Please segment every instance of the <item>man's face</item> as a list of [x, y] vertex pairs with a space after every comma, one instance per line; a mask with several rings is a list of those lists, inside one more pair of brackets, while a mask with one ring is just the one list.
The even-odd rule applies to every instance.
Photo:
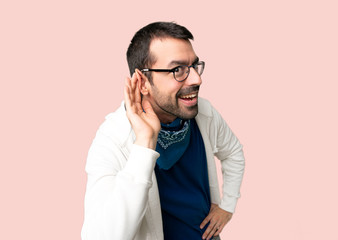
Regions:
[[[149, 91], [148, 100], [149, 100], [155, 112], [162, 123], [169, 123], [178, 117], [182, 119], [192, 119], [197, 115], [198, 111], [197, 103], [198, 101], [198, 90], [202, 82], [198, 73], [192, 68], [190, 68], [190, 73], [187, 79], [182, 82], [177, 82], [174, 77], [172, 72], [152, 72], [153, 85], [148, 85]], [[163, 39], [155, 39], [151, 42], [150, 49], [151, 54], [155, 57], [156, 63], [150, 68], [157, 69], [170, 69], [182, 65], [190, 65], [198, 60], [190, 42], [185, 40], [170, 38]]]

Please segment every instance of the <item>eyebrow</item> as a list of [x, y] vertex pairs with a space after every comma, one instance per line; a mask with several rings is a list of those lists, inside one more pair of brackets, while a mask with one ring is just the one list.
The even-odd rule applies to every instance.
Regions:
[[[189, 65], [189, 63], [185, 61], [182, 61], [174, 60], [172, 61], [168, 64], [168, 68], [173, 67], [179, 66], [182, 65]], [[199, 57], [196, 57], [192, 64], [194, 64], [198, 62], [199, 61]]]

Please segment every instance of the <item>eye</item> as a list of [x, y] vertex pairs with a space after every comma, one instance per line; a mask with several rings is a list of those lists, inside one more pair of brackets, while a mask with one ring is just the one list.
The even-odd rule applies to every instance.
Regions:
[[186, 75], [189, 70], [186, 66], [178, 66], [175, 70], [175, 74], [177, 77], [181, 77]]
[[179, 66], [175, 68], [172, 70], [176, 73], [180, 72], [181, 70], [181, 66]]

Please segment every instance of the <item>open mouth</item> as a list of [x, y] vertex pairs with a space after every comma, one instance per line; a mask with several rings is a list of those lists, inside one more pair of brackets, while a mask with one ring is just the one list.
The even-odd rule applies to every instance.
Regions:
[[197, 97], [197, 93], [194, 93], [192, 94], [181, 96], [179, 98], [187, 101], [191, 101], [195, 98]]
[[197, 105], [198, 97], [198, 93], [196, 92], [197, 93], [192, 93], [185, 95], [183, 95], [179, 97], [179, 101], [183, 104], [188, 107], [195, 107]]

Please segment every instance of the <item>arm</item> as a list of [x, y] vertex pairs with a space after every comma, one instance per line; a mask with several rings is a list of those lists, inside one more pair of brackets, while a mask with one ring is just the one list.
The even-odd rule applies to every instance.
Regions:
[[[148, 198], [148, 193], [152, 184], [151, 180], [155, 162], [159, 154], [153, 150], [156, 145], [157, 136], [159, 129], [159, 121], [154, 116], [150, 104], [146, 103], [141, 103], [141, 97], [137, 85], [138, 77], [135, 73], [131, 79], [127, 78], [125, 90], [125, 103], [128, 118], [136, 135], [136, 139], [128, 157], [118, 144], [112, 139], [99, 130], [89, 151], [86, 169], [88, 173], [88, 180], [85, 201], [85, 219], [82, 231], [82, 240], [94, 240], [133, 239], [135, 236], [145, 214]], [[142, 105], [147, 111], [147, 113], [143, 112]]]
[[133, 239], [144, 216], [147, 204], [148, 196], [148, 192], [152, 184], [151, 175], [152, 175], [154, 163], [158, 157], [158, 153], [146, 148], [134, 145], [128, 158], [127, 162], [122, 169], [117, 169], [122, 165], [120, 159], [124, 157], [118, 147], [102, 133], [98, 132], [89, 152], [86, 169], [88, 176], [88, 180], [85, 201], [85, 219], [82, 232], [82, 239], [87, 240], [104, 239], [102, 240], [125, 239]]
[[217, 120], [217, 124], [218, 128], [217, 133], [217, 147], [218, 151], [214, 155], [220, 160], [221, 164], [223, 180], [222, 193], [223, 196], [220, 204], [220, 208], [232, 213], [234, 212], [236, 207], [237, 201], [240, 196], [240, 189], [243, 177], [245, 165], [245, 161], [242, 146], [237, 138], [233, 133], [229, 127], [219, 113], [215, 110], [215, 120]]

